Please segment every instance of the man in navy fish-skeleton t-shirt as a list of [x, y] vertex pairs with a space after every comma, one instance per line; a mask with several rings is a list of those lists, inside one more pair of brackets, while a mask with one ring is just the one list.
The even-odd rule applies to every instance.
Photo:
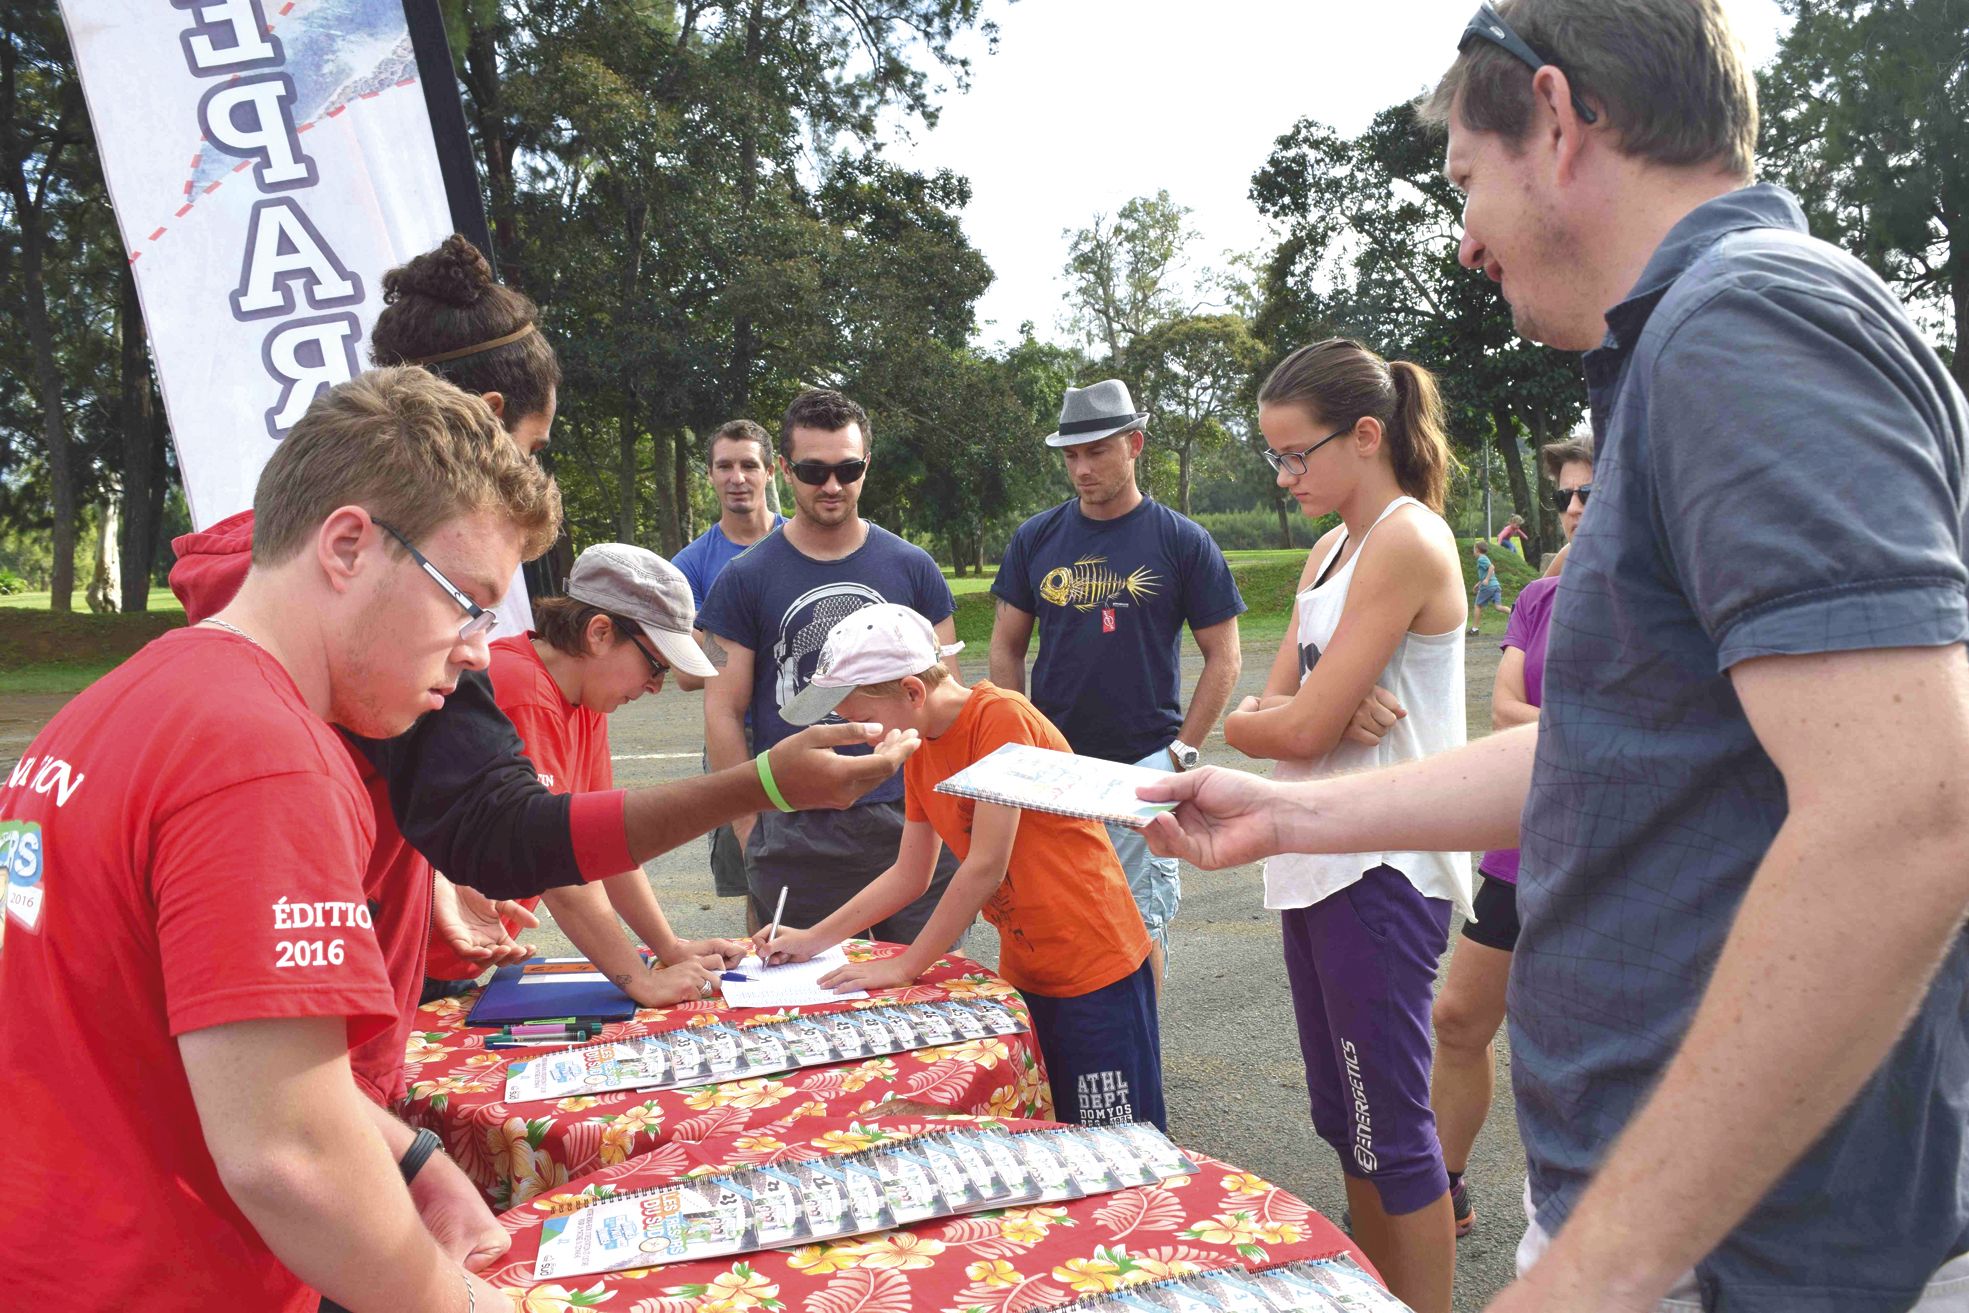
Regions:
[[[999, 603], [990, 649], [991, 680], [1000, 687], [1025, 692], [1025, 660], [1036, 623], [1042, 646], [1033, 666], [1031, 698], [1079, 754], [1173, 771], [1195, 767], [1201, 744], [1225, 711], [1241, 667], [1238, 616], [1246, 609], [1219, 547], [1199, 525], [1141, 493], [1135, 474], [1149, 415], [1136, 411], [1125, 384], [1111, 379], [1083, 389], [1067, 389], [1058, 430], [1046, 443], [1061, 450], [1076, 497], [1023, 523], [1009, 542], [992, 589]], [[1138, 830], [1113, 825], [1107, 827], [1152, 940], [1152, 966], [1159, 989], [1169, 927], [1180, 901], [1178, 862], [1149, 853]], [[1205, 660], [1185, 715], [1181, 701], [1180, 638], [1187, 623]]]

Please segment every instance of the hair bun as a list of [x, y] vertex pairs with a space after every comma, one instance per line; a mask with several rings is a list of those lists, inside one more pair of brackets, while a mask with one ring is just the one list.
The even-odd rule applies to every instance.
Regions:
[[474, 306], [495, 283], [490, 265], [478, 248], [464, 236], [454, 233], [439, 246], [386, 273], [383, 279], [384, 304], [393, 305], [408, 297], [419, 297], [462, 308]]

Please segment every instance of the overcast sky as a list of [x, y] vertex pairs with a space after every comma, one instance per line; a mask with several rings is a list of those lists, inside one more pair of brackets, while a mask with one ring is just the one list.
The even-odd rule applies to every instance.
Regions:
[[[979, 306], [980, 340], [991, 345], [1016, 337], [1021, 321], [1031, 319], [1042, 337], [1065, 340], [1059, 323], [1067, 229], [1160, 188], [1193, 211], [1198, 263], [1221, 265], [1222, 251], [1255, 251], [1270, 244], [1266, 226], [1246, 196], [1250, 179], [1279, 137], [1301, 116], [1312, 116], [1351, 135], [1398, 98], [1422, 92], [1447, 64], [1475, 0], [1382, 0], [1375, 5], [1305, 0], [988, 0], [987, 13], [1001, 28], [998, 51], [987, 55], [982, 38], [967, 38], [959, 47], [974, 59], [971, 90], [945, 95], [939, 126], [891, 149], [893, 157], [923, 169], [946, 167], [969, 177], [975, 193], [964, 226], [998, 276]], [[1773, 57], [1785, 19], [1774, 0], [1723, 0], [1755, 65]]]

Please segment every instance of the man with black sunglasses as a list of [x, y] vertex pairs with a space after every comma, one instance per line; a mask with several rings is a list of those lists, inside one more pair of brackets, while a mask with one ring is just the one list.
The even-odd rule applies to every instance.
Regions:
[[[713, 770], [746, 759], [748, 717], [753, 749], [767, 748], [798, 731], [780, 712], [811, 681], [825, 636], [839, 619], [872, 603], [891, 602], [911, 607], [933, 623], [942, 644], [954, 643], [954, 599], [934, 560], [920, 549], [858, 516], [858, 505], [871, 457], [868, 416], [859, 405], [837, 391], [816, 388], [797, 396], [780, 424], [779, 461], [796, 505], [794, 516], [725, 567], [713, 584], [697, 619], [709, 657], [720, 673], [705, 686], [705, 739]], [[732, 823], [745, 855], [749, 931], [764, 925], [786, 888], [785, 925], [798, 928], [817, 924], [845, 904], [895, 860], [903, 827], [902, 784], [899, 776], [865, 794], [856, 807], [837, 813], [767, 811]], [[930, 890], [907, 908], [872, 928], [877, 938], [912, 943], [927, 922], [957, 864], [945, 850]]]
[[[1517, 0], [1479, 16], [1427, 110], [1449, 128], [1445, 173], [1466, 195], [1461, 261], [1496, 282], [1523, 336], [1583, 353], [1597, 446], [1592, 499], [1555, 594], [1540, 721], [1382, 775], [1286, 787], [1214, 773], [1173, 778], [1151, 795], [1190, 801], [1155, 826], [1151, 841], [1216, 866], [1268, 851], [1502, 847], [1522, 839], [1517, 940], [1509, 989], [1512, 1069], [1533, 1219], [1518, 1255], [1523, 1278], [1491, 1306], [1498, 1313], [1561, 1309], [1936, 1312], [1969, 1307], [1969, 815], [1969, 564], [1969, 403], [1881, 278], [1810, 234], [1796, 199], [1753, 180], [1756, 82], [1716, 0]], [[1852, 515], [1856, 489], [1884, 513]]]

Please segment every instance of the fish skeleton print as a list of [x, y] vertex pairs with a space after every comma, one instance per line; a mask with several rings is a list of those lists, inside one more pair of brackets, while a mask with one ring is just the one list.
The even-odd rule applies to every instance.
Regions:
[[1084, 611], [1113, 605], [1124, 596], [1134, 602], [1156, 594], [1160, 582], [1147, 567], [1139, 567], [1125, 577], [1105, 566], [1106, 556], [1090, 556], [1079, 559], [1070, 567], [1060, 567], [1047, 572], [1038, 588], [1039, 596], [1049, 604]]

